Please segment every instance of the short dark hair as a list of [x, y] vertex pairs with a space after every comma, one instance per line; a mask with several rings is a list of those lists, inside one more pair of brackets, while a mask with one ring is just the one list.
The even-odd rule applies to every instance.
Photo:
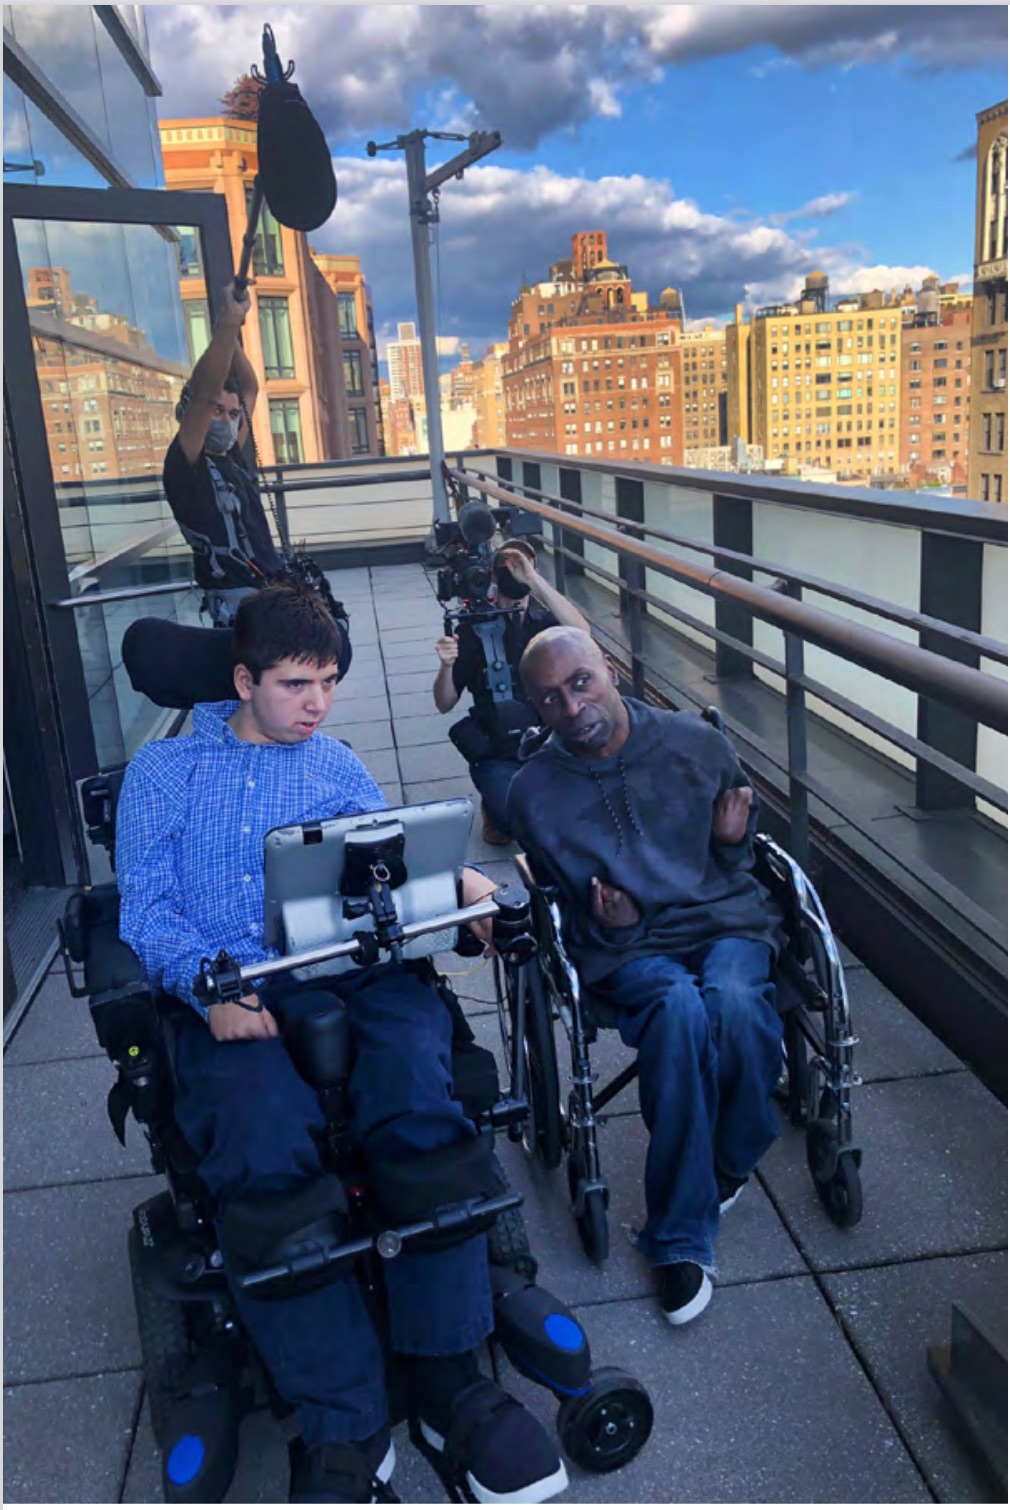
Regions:
[[250, 592], [239, 604], [233, 628], [233, 645], [236, 664], [245, 665], [257, 685], [263, 673], [288, 658], [321, 666], [340, 663], [343, 647], [343, 633], [319, 595], [310, 589], [285, 585], [268, 587]]
[[508, 538], [494, 551], [493, 566], [497, 564], [502, 553], [507, 550], [517, 550], [524, 555], [535, 565], [537, 560], [535, 549], [527, 538]]

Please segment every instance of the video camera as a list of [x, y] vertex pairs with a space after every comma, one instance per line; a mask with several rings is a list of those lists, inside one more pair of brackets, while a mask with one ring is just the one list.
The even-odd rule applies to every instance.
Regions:
[[438, 567], [435, 582], [436, 597], [443, 606], [459, 599], [460, 608], [447, 616], [447, 620], [468, 618], [489, 613], [505, 614], [513, 610], [498, 609], [491, 601], [493, 547], [490, 542], [498, 529], [510, 537], [539, 533], [540, 526], [536, 517], [511, 505], [494, 509], [482, 502], [470, 499], [459, 506], [456, 521], [435, 522], [432, 560]]

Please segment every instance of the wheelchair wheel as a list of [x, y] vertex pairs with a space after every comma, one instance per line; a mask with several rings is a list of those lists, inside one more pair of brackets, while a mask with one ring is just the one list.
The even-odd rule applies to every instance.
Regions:
[[836, 1114], [835, 1098], [831, 1090], [825, 1090], [820, 1099], [818, 1119], [806, 1127], [806, 1149], [808, 1166], [819, 1197], [831, 1221], [840, 1228], [854, 1227], [861, 1220], [863, 1205], [859, 1151], [850, 1148], [839, 1151], [834, 1119]]
[[128, 1238], [130, 1269], [140, 1343], [143, 1373], [152, 1426], [156, 1440], [162, 1442], [168, 1413], [191, 1360], [193, 1351], [186, 1324], [184, 1304], [155, 1294], [144, 1284], [140, 1253], [140, 1235], [134, 1226]]
[[537, 1273], [537, 1262], [531, 1252], [521, 1208], [513, 1208], [498, 1213], [493, 1226], [488, 1233], [488, 1259], [491, 1264], [512, 1270], [531, 1283], [535, 1282]]
[[617, 1368], [604, 1368], [594, 1372], [587, 1393], [567, 1398], [559, 1408], [557, 1418], [558, 1435], [565, 1454], [578, 1466], [593, 1473], [610, 1473], [623, 1467], [639, 1453], [651, 1434], [654, 1413], [650, 1397], [645, 1389], [633, 1376]]
[[577, 1211], [580, 1183], [586, 1178], [586, 1171], [576, 1149], [572, 1151], [567, 1162], [567, 1175], [571, 1202], [576, 1211], [576, 1226], [585, 1254], [593, 1264], [602, 1267], [609, 1255], [609, 1232], [607, 1212], [608, 1198], [605, 1189], [596, 1188], [583, 1192], [581, 1213]]
[[509, 1018], [513, 1042], [517, 1017], [517, 979], [522, 982], [525, 993], [525, 1022], [524, 1045], [526, 1085], [530, 1114], [523, 1136], [523, 1144], [530, 1157], [538, 1157], [548, 1170], [558, 1168], [563, 1154], [563, 1129], [558, 1064], [550, 1007], [538, 966], [531, 964], [506, 972]]

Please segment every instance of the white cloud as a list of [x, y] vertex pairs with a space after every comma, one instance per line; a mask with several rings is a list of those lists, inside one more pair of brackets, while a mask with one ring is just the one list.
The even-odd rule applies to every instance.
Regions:
[[419, 104], [442, 100], [434, 118], [441, 129], [498, 128], [512, 149], [529, 150], [555, 131], [576, 129], [589, 119], [620, 116], [622, 91], [661, 80], [665, 68], [757, 49], [771, 54], [755, 64], [760, 74], [785, 65], [809, 68], [892, 65], [934, 69], [977, 67], [1006, 54], [1005, 8], [994, 5], [534, 5], [289, 5], [267, 10], [254, 5], [208, 6], [161, 4], [147, 8], [154, 67], [164, 86], [163, 117], [215, 114], [222, 93], [259, 55], [263, 23], [272, 23], [282, 60], [296, 59], [296, 78], [333, 144], [365, 136], [383, 124], [409, 130]]
[[[572, 233], [589, 228], [606, 230], [610, 256], [628, 265], [635, 288], [646, 288], [654, 299], [668, 284], [682, 289], [690, 322], [728, 318], [736, 302], [752, 307], [796, 296], [814, 266], [829, 272], [832, 294], [918, 282], [931, 268], [870, 265], [859, 249], [815, 244], [810, 231], [798, 232], [752, 218], [745, 221], [705, 210], [694, 201], [677, 197], [668, 182], [642, 176], [567, 176], [541, 165], [524, 172], [490, 164], [470, 169], [463, 181], [448, 184], [441, 198], [441, 222], [431, 264], [440, 271], [442, 352], [454, 351], [459, 340], [468, 340], [475, 354], [505, 335], [511, 303], [524, 279], [544, 279], [550, 263], [569, 254]], [[372, 288], [382, 348], [382, 330], [395, 333], [395, 320], [414, 318], [413, 277], [403, 161], [398, 157], [335, 159], [341, 198], [330, 224], [312, 238], [321, 249], [354, 249]], [[843, 195], [819, 196], [833, 208]]]
[[769, 216], [769, 223], [780, 226], [791, 221], [818, 219], [837, 213], [852, 203], [856, 196], [854, 191], [841, 191], [822, 194], [810, 200], [799, 208]]

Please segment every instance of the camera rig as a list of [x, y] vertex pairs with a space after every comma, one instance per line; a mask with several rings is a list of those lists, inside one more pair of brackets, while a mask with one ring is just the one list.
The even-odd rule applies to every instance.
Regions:
[[[493, 547], [491, 541], [498, 530], [512, 538], [538, 534], [541, 527], [537, 517], [514, 505], [492, 508], [483, 501], [467, 499], [452, 479], [446, 480], [456, 507], [456, 520], [435, 523], [429, 564], [436, 566], [435, 595], [444, 608], [444, 633], [450, 636], [458, 625], [467, 622], [477, 637], [484, 653], [487, 689], [500, 723], [514, 722], [519, 711], [505, 645], [505, 630], [509, 617], [521, 613], [520, 607], [504, 608], [491, 601]], [[454, 609], [447, 606], [455, 600], [460, 605]]]

